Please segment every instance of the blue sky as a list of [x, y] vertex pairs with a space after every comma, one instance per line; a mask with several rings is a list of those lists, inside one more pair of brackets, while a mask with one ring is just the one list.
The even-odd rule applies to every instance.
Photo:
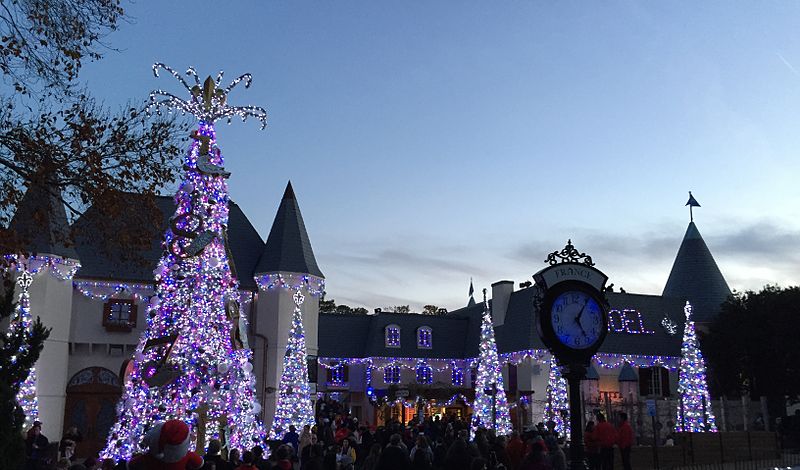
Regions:
[[105, 41], [113, 48], [102, 61], [86, 65], [82, 79], [111, 106], [145, 99], [152, 88], [182, 91], [169, 77], [154, 79], [150, 67], [157, 60], [181, 70], [193, 65], [204, 76], [224, 69], [229, 78], [251, 71], [255, 80], [250, 90], [236, 89], [229, 102], [266, 106], [271, 120], [264, 132], [255, 123], [220, 125], [217, 134], [231, 172], [230, 191], [265, 238], [287, 181], [293, 182], [319, 265], [327, 277], [329, 299], [370, 308], [407, 303], [417, 309], [429, 302], [452, 309], [464, 305], [470, 276], [477, 290], [503, 278], [523, 282], [543, 266], [543, 258], [571, 238], [579, 250], [589, 252], [614, 283], [630, 292], [660, 293], [688, 222], [687, 191], [691, 190], [703, 207], [695, 211], [696, 222], [732, 289], [757, 289], [766, 284], [800, 284], [800, 32], [800, 2], [573, 2], [565, 1], [487, 2], [261, 1], [243, 2], [176, 1], [124, 4], [133, 18]]

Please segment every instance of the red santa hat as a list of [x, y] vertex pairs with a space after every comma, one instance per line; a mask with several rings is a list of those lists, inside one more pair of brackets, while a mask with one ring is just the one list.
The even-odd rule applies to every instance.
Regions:
[[156, 449], [152, 449], [151, 443], [151, 453], [160, 460], [166, 463], [172, 463], [180, 461], [188, 453], [190, 442], [189, 426], [183, 421], [173, 419], [161, 424], [156, 432], [158, 437]]

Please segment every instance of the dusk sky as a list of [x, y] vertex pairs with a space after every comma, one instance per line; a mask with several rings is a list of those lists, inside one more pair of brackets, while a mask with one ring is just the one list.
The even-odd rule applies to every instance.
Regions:
[[800, 2], [558, 1], [497, 2], [347, 1], [210, 2], [196, 1], [123, 3], [133, 20], [105, 40], [112, 49], [102, 61], [86, 65], [82, 76], [92, 91], [112, 106], [144, 101], [152, 88], [185, 92], [171, 77], [154, 78], [150, 66], [159, 60], [181, 71], [192, 65], [204, 76], [224, 69], [229, 79], [249, 71], [255, 76], [251, 89], [236, 88], [228, 102], [265, 106], [271, 118], [264, 132], [253, 122], [218, 125], [218, 138], [230, 172], [229, 191], [265, 239], [288, 180], [292, 180], [319, 266], [326, 276], [328, 299], [369, 308], [408, 304], [416, 311], [429, 302], [452, 310], [466, 304], [470, 276], [477, 291], [502, 278], [522, 282], [544, 266], [544, 257], [572, 239], [577, 249], [589, 253], [614, 284], [630, 292], [660, 294], [690, 218], [685, 203], [690, 189], [702, 206], [694, 211], [697, 224], [732, 290], [760, 289], [764, 284], [797, 285], [800, 275]]

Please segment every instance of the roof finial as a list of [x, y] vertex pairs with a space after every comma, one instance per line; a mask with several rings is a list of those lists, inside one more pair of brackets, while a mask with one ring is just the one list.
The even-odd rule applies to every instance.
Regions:
[[692, 208], [695, 207], [701, 207], [701, 206], [692, 195], [691, 191], [689, 191], [689, 199], [686, 204], [685, 206], [689, 206], [690, 208], [690, 222], [693, 222], [693, 217]]

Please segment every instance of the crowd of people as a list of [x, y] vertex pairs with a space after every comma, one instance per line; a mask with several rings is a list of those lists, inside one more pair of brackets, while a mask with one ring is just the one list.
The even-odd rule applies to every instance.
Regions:
[[[567, 460], [563, 438], [557, 433], [553, 422], [541, 423], [507, 436], [497, 436], [491, 431], [479, 429], [470, 437], [468, 421], [455, 415], [429, 417], [404, 423], [392, 420], [374, 429], [360, 423], [335, 401], [320, 400], [317, 407], [317, 424], [297, 430], [292, 425], [280, 441], [270, 441], [247, 450], [225, 449], [219, 441], [212, 440], [205, 452], [198, 452], [203, 458], [199, 467], [193, 467], [190, 458], [184, 468], [200, 468], [204, 470], [496, 470], [567, 470]], [[595, 422], [589, 421], [584, 432], [584, 450], [591, 470], [613, 470], [615, 448], [619, 448], [624, 470], [630, 470], [630, 450], [634, 440], [632, 430], [625, 414], [621, 412], [619, 425], [615, 427], [599, 412]], [[29, 470], [56, 468], [62, 470], [149, 470], [153, 465], [135, 457], [128, 462], [88, 458], [79, 463], [68, 450], [79, 436], [68, 435], [64, 446], [56, 466], [43, 466], [37, 451], [48, 444], [35, 425], [28, 437]]]

